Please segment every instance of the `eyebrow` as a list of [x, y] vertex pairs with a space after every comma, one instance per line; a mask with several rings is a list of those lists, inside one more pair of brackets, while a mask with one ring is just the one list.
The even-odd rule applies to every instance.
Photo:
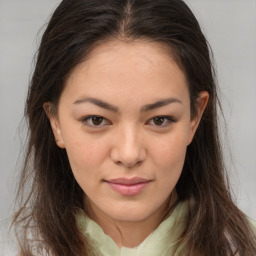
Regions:
[[[113, 112], [117, 112], [119, 111], [118, 107], [112, 105], [106, 102], [96, 98], [87, 97], [87, 98], [80, 99], [75, 101], [73, 104], [75, 104], [75, 105], [84, 103], [88, 102]], [[168, 105], [172, 103], [177, 103], [182, 104], [182, 101], [176, 98], [169, 98], [165, 99], [159, 100], [151, 104], [149, 104], [142, 106], [140, 111], [143, 112], [151, 111], [152, 110]]]
[[98, 106], [105, 109], [109, 110], [113, 112], [118, 112], [118, 107], [116, 107], [110, 104], [99, 99], [94, 98], [90, 98], [90, 97], [88, 98], [84, 98], [76, 101], [72, 104], [79, 104], [88, 102]]
[[177, 103], [182, 104], [182, 103], [179, 99], [175, 98], [166, 98], [168, 99], [163, 99], [156, 102], [152, 104], [148, 104], [144, 106], [141, 108], [141, 112], [144, 112], [154, 110], [154, 109], [162, 107], [168, 105], [172, 103]]

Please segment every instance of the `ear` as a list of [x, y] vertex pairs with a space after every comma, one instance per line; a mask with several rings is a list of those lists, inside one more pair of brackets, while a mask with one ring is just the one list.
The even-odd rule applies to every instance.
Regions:
[[53, 110], [53, 104], [49, 102], [47, 102], [43, 104], [44, 111], [45, 111], [48, 118], [50, 122], [51, 126], [55, 139], [57, 146], [61, 148], [65, 148], [65, 146], [63, 140], [59, 123], [59, 121], [56, 115]]
[[195, 116], [191, 119], [190, 124], [190, 134], [188, 142], [188, 145], [192, 142], [193, 138], [199, 124], [204, 111], [207, 105], [209, 98], [209, 94], [207, 91], [204, 91], [200, 92], [197, 98], [196, 112]]

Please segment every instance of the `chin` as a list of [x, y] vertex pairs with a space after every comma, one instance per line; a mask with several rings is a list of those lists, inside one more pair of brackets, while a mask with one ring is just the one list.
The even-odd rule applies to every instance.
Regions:
[[145, 209], [138, 210], [126, 209], [127, 210], [113, 212], [109, 215], [111, 218], [117, 220], [115, 221], [130, 222], [137, 222], [142, 221], [146, 219], [152, 215], [154, 213], [150, 211], [146, 211]]

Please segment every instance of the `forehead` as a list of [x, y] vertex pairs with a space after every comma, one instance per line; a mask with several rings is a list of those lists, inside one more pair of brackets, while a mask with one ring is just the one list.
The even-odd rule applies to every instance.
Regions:
[[113, 65], [118, 64], [118, 70], [125, 69], [129, 70], [131, 68], [131, 64], [133, 65], [133, 69], [138, 67], [141, 72], [145, 71], [148, 75], [149, 70], [160, 65], [163, 68], [169, 64], [177, 65], [172, 55], [172, 50], [164, 43], [142, 40], [129, 41], [113, 40], [114, 41], [109, 41], [99, 44], [91, 50], [89, 54], [85, 57], [85, 61], [81, 64], [77, 66], [75, 70], [80, 69], [86, 66], [88, 71], [91, 67], [99, 69], [104, 68], [106, 72], [110, 73]]
[[82, 97], [89, 96], [93, 97], [96, 95], [103, 99], [106, 97], [110, 98], [117, 97], [127, 98], [131, 94], [139, 100], [141, 100], [145, 97], [153, 97], [156, 99], [168, 96], [173, 97], [179, 95], [188, 93], [187, 84], [185, 75], [171, 56], [171, 51], [165, 44], [154, 42], [136, 41], [128, 43], [116, 40], [104, 43], [94, 48], [86, 58], [84, 62], [80, 63], [71, 73], [66, 82], [64, 93], [70, 97]]

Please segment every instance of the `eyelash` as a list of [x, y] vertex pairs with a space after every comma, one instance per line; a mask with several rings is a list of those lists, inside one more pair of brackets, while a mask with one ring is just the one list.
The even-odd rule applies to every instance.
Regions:
[[111, 123], [105, 118], [101, 116], [95, 115], [91, 115], [89, 116], [84, 117], [81, 121], [82, 121], [83, 125], [94, 128], [100, 128], [104, 125], [99, 125], [89, 124], [89, 121], [87, 120], [91, 120], [92, 123], [92, 118], [100, 118], [109, 124], [106, 125], [110, 125]]
[[[105, 118], [101, 116], [97, 115], [92, 115], [84, 117], [81, 121], [83, 124], [84, 125], [91, 128], [95, 128], [97, 129], [101, 128], [106, 125], [111, 125], [111, 122], [109, 121]], [[169, 116], [156, 116], [148, 120], [147, 123], [148, 123], [155, 120], [159, 118], [160, 119], [164, 119], [164, 121], [165, 125], [160, 125], [152, 124], [152, 125], [160, 128], [164, 128], [168, 126], [172, 123], [177, 122], [173, 117]], [[103, 121], [98, 125], [96, 125], [92, 123], [92, 118], [99, 118]], [[102, 125], [102, 122], [107, 123]]]

